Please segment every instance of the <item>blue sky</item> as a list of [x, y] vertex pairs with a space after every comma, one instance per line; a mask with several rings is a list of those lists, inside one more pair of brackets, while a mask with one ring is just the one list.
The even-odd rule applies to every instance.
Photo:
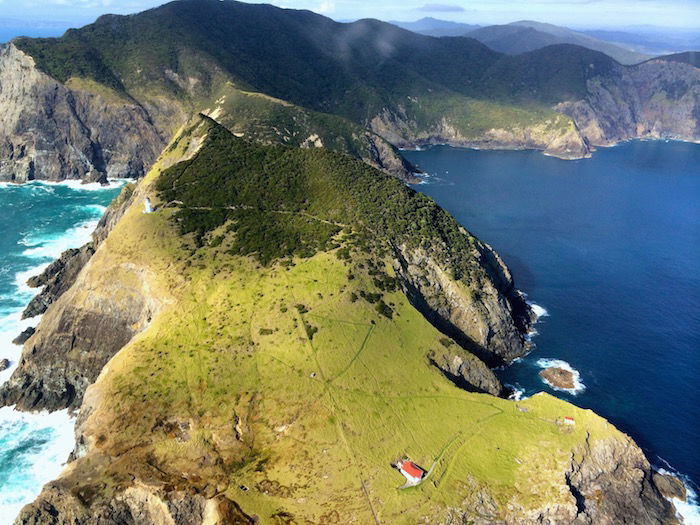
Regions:
[[[700, 26], [700, 0], [267, 0], [267, 2], [283, 7], [313, 10], [336, 19], [352, 19], [370, 17], [388, 20], [413, 20], [426, 16], [478, 24], [505, 23], [522, 19], [531, 19], [576, 27], [609, 27], [648, 24], [659, 26], [681, 27]], [[0, 18], [49, 20], [77, 24], [89, 21], [104, 13], [132, 13], [162, 4], [165, 0], [0, 0]]]

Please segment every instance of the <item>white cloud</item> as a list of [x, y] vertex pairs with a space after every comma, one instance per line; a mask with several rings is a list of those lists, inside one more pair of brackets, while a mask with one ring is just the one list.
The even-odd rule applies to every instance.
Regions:
[[318, 7], [315, 8], [314, 11], [321, 14], [325, 14], [332, 13], [335, 9], [335, 2], [332, 0], [323, 0]]

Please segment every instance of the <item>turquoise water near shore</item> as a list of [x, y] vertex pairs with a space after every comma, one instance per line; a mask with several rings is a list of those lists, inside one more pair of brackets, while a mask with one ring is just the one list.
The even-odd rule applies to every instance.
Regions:
[[[441, 146], [422, 151], [406, 151], [404, 156], [428, 173], [424, 183], [413, 187], [433, 197], [471, 231], [494, 247], [511, 267], [518, 287], [547, 312], [536, 326], [535, 348], [530, 354], [499, 373], [504, 381], [517, 387], [526, 396], [545, 389], [580, 406], [590, 407], [636, 439], [656, 466], [677, 469], [692, 486], [700, 481], [700, 271], [700, 145], [675, 142], [635, 142], [596, 151], [592, 159], [564, 161], [533, 151], [474, 151]], [[569, 366], [579, 374], [580, 388], [572, 392], [551, 390], [537, 374], [551, 364]]]
[[[90, 240], [90, 235], [107, 206], [119, 192], [120, 182], [107, 188], [96, 185], [82, 186], [78, 184], [48, 184], [36, 182], [22, 186], [0, 183], [0, 294], [0, 358], [10, 360], [10, 368], [0, 373], [0, 383], [6, 381], [19, 360], [21, 347], [10, 342], [27, 326], [36, 326], [38, 318], [21, 321], [21, 311], [37, 290], [26, 287], [26, 279], [38, 273], [66, 249], [79, 246]], [[65, 411], [48, 414], [29, 414], [16, 412], [9, 406], [0, 409], [0, 525], [11, 524], [21, 507], [35, 498], [43, 484], [57, 476], [73, 447], [73, 421]]]

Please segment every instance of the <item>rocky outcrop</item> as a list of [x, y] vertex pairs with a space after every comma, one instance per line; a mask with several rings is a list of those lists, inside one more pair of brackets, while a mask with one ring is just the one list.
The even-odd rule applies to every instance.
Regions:
[[9, 360], [5, 358], [1, 359], [0, 360], [0, 371], [3, 371], [9, 368], [10, 364]]
[[29, 327], [24, 330], [14, 339], [13, 339], [12, 343], [18, 345], [23, 345], [35, 332], [35, 327]]
[[421, 180], [414, 174], [418, 170], [403, 158], [396, 150], [396, 148], [377, 135], [367, 132], [366, 137], [370, 152], [371, 158], [367, 159], [368, 163], [408, 183], [416, 183]]
[[39, 275], [31, 278], [27, 284], [34, 288], [43, 287], [40, 293], [33, 298], [21, 314], [23, 319], [34, 317], [43, 314], [52, 303], [72, 285], [81, 269], [94, 254], [93, 243], [89, 243], [78, 249], [70, 249], [65, 252]]
[[498, 365], [509, 362], [527, 352], [527, 346], [524, 338], [529, 320], [529, 308], [515, 288], [509, 270], [497, 254], [487, 245], [475, 240], [473, 247], [475, 257], [479, 264], [479, 271], [473, 278], [479, 280], [468, 285], [453, 279], [425, 248], [409, 248], [405, 246], [394, 246], [394, 269], [409, 300], [432, 324], [489, 365]]
[[687, 490], [683, 482], [673, 475], [661, 472], [655, 472], [653, 475], [653, 480], [661, 493], [665, 498], [676, 499], [683, 501], [687, 501]]
[[555, 109], [569, 115], [575, 122], [582, 135], [594, 146], [610, 146], [622, 141], [637, 138], [660, 139], [674, 139], [690, 141], [700, 141], [700, 69], [688, 64], [653, 60], [633, 67], [618, 66], [608, 75], [588, 80], [588, 95], [584, 100], [560, 103]]
[[41, 72], [34, 66], [34, 60], [10, 43], [0, 47], [0, 181], [22, 182], [35, 179], [53, 180], [78, 179], [89, 181], [105, 181], [107, 177], [139, 177], [145, 173], [164, 146], [167, 138], [160, 134], [147, 111], [135, 101], [120, 97], [104, 88], [102, 94], [82, 89], [80, 85], [72, 89]]
[[562, 389], [573, 390], [575, 387], [575, 379], [573, 374], [571, 371], [557, 367], [551, 367], [539, 372], [539, 375], [549, 384], [556, 388]]
[[93, 495], [89, 501], [85, 500], [85, 494], [74, 494], [59, 480], [47, 485], [37, 500], [31, 504], [24, 507], [15, 521], [15, 525], [73, 525], [78, 523], [84, 525], [104, 525], [108, 524], [135, 525], [147, 524], [158, 525], [252, 525], [256, 521], [244, 513], [237, 504], [222, 496], [207, 497], [201, 494], [145, 485], [137, 485], [118, 492], [111, 497]]
[[462, 389], [472, 392], [487, 393], [496, 396], [503, 394], [503, 387], [494, 373], [484, 362], [472, 355], [456, 347], [453, 351], [432, 352], [429, 356], [429, 361], [444, 374], [446, 378]]
[[550, 503], [534, 508], [525, 508], [515, 501], [501, 509], [486, 491], [476, 491], [470, 496], [462, 509], [451, 509], [446, 519], [441, 521], [442, 525], [459, 525], [467, 523], [475, 525], [539, 525], [543, 524], [574, 525], [670, 525], [678, 523], [673, 505], [666, 500], [652, 477], [652, 469], [640, 448], [627, 436], [616, 436], [591, 442], [587, 440], [585, 446], [579, 448], [572, 453], [570, 462], [560, 474], [560, 493], [565, 495], [565, 503]]

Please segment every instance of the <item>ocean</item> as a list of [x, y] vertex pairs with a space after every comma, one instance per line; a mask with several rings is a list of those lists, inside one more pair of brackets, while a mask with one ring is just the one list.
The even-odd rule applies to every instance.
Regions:
[[[36, 326], [38, 318], [21, 321], [21, 311], [37, 291], [26, 287], [26, 279], [36, 274], [68, 248], [78, 247], [87, 242], [105, 208], [120, 191], [121, 181], [107, 188], [96, 185], [82, 186], [78, 183], [53, 184], [33, 182], [22, 186], [0, 183], [0, 312], [0, 359], [10, 360], [10, 368], [0, 373], [0, 383], [5, 382], [15, 368], [21, 353], [21, 347], [10, 342], [27, 326]], [[38, 494], [43, 484], [58, 476], [73, 446], [73, 421], [66, 411], [32, 414], [17, 412], [10, 407], [0, 408], [0, 525], [10, 524], [23, 505], [32, 501]]]
[[[422, 151], [402, 152], [429, 175], [414, 188], [434, 198], [472, 232], [499, 252], [512, 270], [517, 285], [536, 306], [541, 316], [535, 328], [533, 352], [499, 373], [503, 381], [514, 386], [525, 397], [544, 390], [600, 414], [635, 439], [655, 466], [679, 473], [696, 494], [700, 476], [700, 250], [700, 145], [677, 142], [633, 142], [596, 151], [591, 159], [564, 161], [533, 151], [480, 151], [439, 146]], [[537, 373], [551, 365], [565, 366], [577, 374], [576, 388], [571, 391], [552, 390]], [[700, 523], [698, 506], [686, 505], [682, 511], [688, 523]]]

